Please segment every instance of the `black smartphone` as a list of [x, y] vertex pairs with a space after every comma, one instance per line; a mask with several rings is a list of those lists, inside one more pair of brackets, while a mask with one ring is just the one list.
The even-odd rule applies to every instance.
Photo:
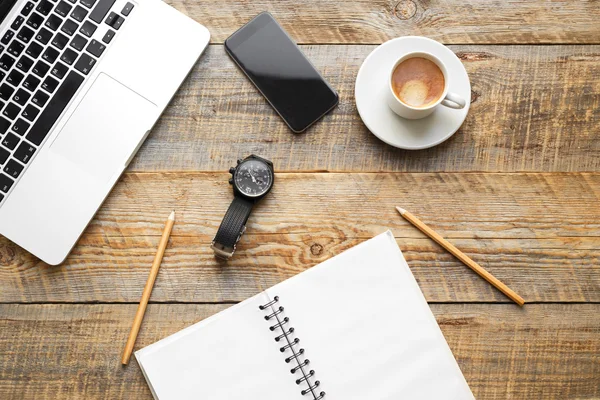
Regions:
[[243, 71], [292, 130], [297, 133], [302, 132], [336, 106], [338, 102], [338, 95], [329, 85], [269, 12], [263, 12], [234, 33], [225, 42], [225, 48], [228, 54]]

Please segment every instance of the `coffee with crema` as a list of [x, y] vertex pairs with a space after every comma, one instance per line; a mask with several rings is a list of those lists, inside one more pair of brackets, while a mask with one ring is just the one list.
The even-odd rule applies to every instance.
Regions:
[[425, 58], [419, 57], [414, 57], [402, 61], [395, 69], [392, 74], [392, 89], [397, 98], [402, 102], [410, 106], [418, 108], [425, 108], [437, 102], [444, 93], [445, 85], [445, 81], [443, 73], [439, 67], [433, 62]]

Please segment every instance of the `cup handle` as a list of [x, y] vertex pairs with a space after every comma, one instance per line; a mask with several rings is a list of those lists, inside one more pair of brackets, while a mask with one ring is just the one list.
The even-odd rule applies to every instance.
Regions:
[[445, 98], [441, 103], [443, 105], [450, 108], [455, 109], [461, 109], [465, 107], [466, 105], [466, 101], [462, 97], [457, 94], [449, 92], [448, 92]]

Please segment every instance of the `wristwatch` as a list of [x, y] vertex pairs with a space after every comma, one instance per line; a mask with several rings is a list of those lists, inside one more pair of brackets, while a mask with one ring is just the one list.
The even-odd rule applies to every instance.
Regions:
[[226, 213], [212, 242], [211, 247], [219, 258], [228, 259], [232, 257], [236, 249], [237, 244], [246, 229], [246, 224], [254, 204], [267, 195], [274, 183], [274, 174], [272, 162], [255, 155], [251, 155], [247, 158], [237, 160], [237, 166], [229, 169], [232, 177], [228, 182], [233, 185], [234, 198]]

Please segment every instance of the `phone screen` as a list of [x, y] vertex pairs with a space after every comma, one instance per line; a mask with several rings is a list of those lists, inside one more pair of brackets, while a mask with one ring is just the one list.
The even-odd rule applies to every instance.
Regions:
[[327, 83], [271, 15], [265, 12], [260, 14], [226, 40], [225, 46], [229, 54], [286, 122], [294, 132], [301, 132], [333, 108], [338, 103], [338, 95]]

